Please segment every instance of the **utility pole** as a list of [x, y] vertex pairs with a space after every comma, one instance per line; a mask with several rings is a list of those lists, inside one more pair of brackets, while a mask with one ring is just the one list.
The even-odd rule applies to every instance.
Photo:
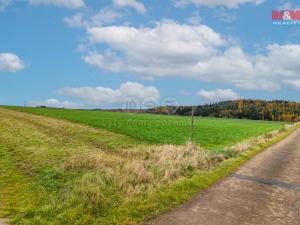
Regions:
[[191, 112], [191, 130], [190, 139], [192, 143], [194, 143], [193, 139], [194, 135], [194, 107], [192, 107]]
[[26, 100], [24, 100], [23, 110], [25, 113], [26, 101]]

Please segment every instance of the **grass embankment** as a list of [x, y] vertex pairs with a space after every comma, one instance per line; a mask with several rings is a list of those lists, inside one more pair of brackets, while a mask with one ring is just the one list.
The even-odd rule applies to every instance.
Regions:
[[281, 132], [274, 132], [259, 138], [254, 138], [242, 144], [238, 144], [221, 152], [208, 151], [189, 144], [181, 146], [167, 145], [150, 145], [134, 138], [111, 132], [65, 121], [0, 109], [0, 191], [1, 215], [10, 217], [15, 224], [138, 224], [185, 201], [202, 189], [212, 184], [266, 147], [287, 135], [291, 130], [281, 129]]
[[[150, 143], [167, 144], [184, 144], [188, 141], [190, 134], [190, 118], [182, 116], [170, 116], [146, 114], [141, 114], [114, 112], [97, 111], [87, 110], [72, 110], [58, 109], [38, 108], [8, 107], [15, 110], [22, 111], [38, 115], [43, 115], [89, 125], [97, 128], [101, 128], [136, 138]], [[285, 124], [278, 122], [258, 121], [248, 120], [226, 119], [202, 118], [198, 117], [195, 121], [194, 141], [201, 146], [207, 149], [221, 150], [226, 147], [249, 138], [258, 136], [279, 128]]]

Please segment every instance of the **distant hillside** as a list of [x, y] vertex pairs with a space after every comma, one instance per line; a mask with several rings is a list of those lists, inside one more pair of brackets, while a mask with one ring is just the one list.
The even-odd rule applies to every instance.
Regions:
[[[273, 100], [275, 101], [251, 100], [237, 100], [233, 101], [226, 101], [218, 103], [212, 104], [208, 104], [194, 107], [194, 115], [199, 116], [209, 117], [230, 118], [249, 119], [258, 120], [281, 121], [286, 121], [293, 122], [300, 121], [300, 103], [295, 102], [283, 101]], [[191, 115], [192, 106], [161, 106], [163, 107], [152, 108], [144, 111], [148, 113], [179, 115]]]

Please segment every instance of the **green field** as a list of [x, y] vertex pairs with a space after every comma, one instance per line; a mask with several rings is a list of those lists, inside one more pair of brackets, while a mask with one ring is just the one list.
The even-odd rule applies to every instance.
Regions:
[[[150, 143], [167, 144], [185, 144], [188, 140], [190, 136], [191, 119], [189, 117], [143, 114], [99, 111], [85, 110], [71, 110], [59, 109], [37, 108], [9, 107], [12, 109], [26, 112], [38, 115], [43, 115], [80, 123], [122, 134], [139, 139], [141, 141], [145, 141]], [[194, 133], [194, 141], [204, 148], [216, 150], [220, 150], [227, 146], [229, 146], [241, 141], [264, 134], [273, 130], [279, 129], [285, 123], [276, 122], [229, 119], [203, 118], [196, 118]]]
[[[127, 225], [140, 224], [182, 203], [203, 189], [211, 185], [268, 146], [280, 140], [290, 133], [295, 128], [289, 127], [282, 128], [283, 123], [202, 118], [197, 120], [197, 132], [196, 139], [200, 145], [213, 149], [222, 149], [222, 151], [211, 151], [186, 142], [189, 136], [189, 118], [182, 117], [90, 111], [9, 107], [16, 110], [0, 109], [0, 217], [7, 217], [15, 225], [74, 225]], [[223, 147], [245, 140], [246, 141], [228, 148]], [[32, 114], [47, 115], [49, 116], [38, 116]], [[27, 113], [19, 112], [24, 109]], [[173, 143], [172, 145], [159, 143]], [[251, 138], [259, 135], [263, 136]]]

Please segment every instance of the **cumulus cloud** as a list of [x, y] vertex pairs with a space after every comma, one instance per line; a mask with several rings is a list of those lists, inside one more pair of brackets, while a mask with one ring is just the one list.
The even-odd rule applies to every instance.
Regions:
[[291, 87], [296, 90], [300, 91], [300, 79], [296, 80], [286, 80], [285, 83], [287, 85], [290, 87]]
[[[281, 88], [287, 80], [293, 80], [295, 81], [300, 79], [300, 66], [299, 62], [300, 52], [300, 45], [294, 44], [281, 45], [277, 44], [272, 44], [265, 47], [266, 54], [262, 55], [256, 55], [253, 65], [255, 71], [253, 77], [251, 77], [253, 87], [249, 89], [255, 89], [255, 85], [259, 87], [262, 86], [261, 90], [267, 88], [263, 88], [264, 83], [267, 87], [274, 89], [272, 90], [277, 90]], [[244, 80], [244, 85], [248, 86], [246, 85], [247, 80]], [[260, 82], [260, 84], [257, 83]]]
[[71, 16], [67, 17], [66, 16], [63, 20], [63, 21], [67, 26], [72, 27], [84, 27], [88, 25], [87, 21], [83, 18], [84, 16], [84, 14], [82, 13], [77, 13]]
[[113, 22], [117, 19], [121, 18], [122, 16], [123, 15], [119, 12], [112, 9], [108, 7], [107, 7], [98, 11], [95, 15], [91, 16], [91, 20], [93, 23], [94, 24], [108, 24]]
[[146, 8], [145, 8], [144, 4], [136, 0], [113, 0], [113, 4], [114, 6], [122, 8], [123, 7], [130, 7], [135, 9], [138, 13], [143, 14], [146, 12]]
[[201, 90], [196, 94], [199, 96], [207, 103], [212, 103], [224, 101], [229, 100], [236, 100], [241, 98], [240, 96], [231, 89], [218, 89], [209, 91], [205, 90]]
[[76, 9], [81, 8], [85, 6], [85, 4], [84, 0], [28, 0], [28, 2], [32, 5], [50, 5], [58, 7], [63, 7], [72, 9]]
[[62, 101], [55, 99], [47, 99], [49, 100], [41, 101], [31, 101], [27, 102], [28, 106], [35, 107], [43, 106], [57, 108], [77, 109], [80, 109], [84, 107], [82, 104], [75, 103], [67, 101]]
[[231, 23], [237, 20], [237, 16], [232, 12], [231, 11], [229, 12], [223, 9], [219, 9], [215, 11], [214, 10], [213, 17], [214, 17], [222, 21], [229, 23]]
[[189, 24], [194, 25], [198, 25], [200, 24], [202, 19], [199, 13], [200, 12], [193, 12], [191, 16], [186, 19], [186, 22]]
[[84, 102], [87, 106], [97, 106], [95, 107], [117, 104], [135, 104], [136, 108], [154, 101], [159, 101], [160, 97], [160, 93], [155, 87], [151, 86], [147, 87], [142, 84], [138, 83], [130, 82], [125, 82], [127, 83], [122, 83], [118, 89], [114, 89], [105, 87], [84, 87], [74, 88], [68, 87], [58, 90], [57, 89], [57, 94], [77, 98]]
[[89, 15], [81, 13], [77, 13], [69, 17], [65, 17], [63, 20], [66, 25], [70, 27], [85, 27], [96, 26], [100, 26], [113, 23], [115, 21], [123, 16], [120, 12], [114, 10], [109, 7], [107, 7], [100, 10], [96, 13], [92, 15]]
[[222, 6], [232, 9], [233, 8], [238, 8], [239, 6], [247, 3], [251, 3], [257, 5], [261, 4], [266, 0], [175, 0], [175, 7], [184, 7], [189, 4], [191, 4], [191, 3], [198, 7], [201, 6], [213, 7]]
[[209, 27], [204, 25], [197, 25], [179, 24], [173, 21], [165, 21], [158, 22], [155, 27], [143, 27], [139, 28], [126, 26], [113, 26], [91, 27], [87, 28], [87, 34], [91, 45], [99, 45], [107, 49], [102, 51], [88, 51], [82, 58], [87, 64], [118, 73], [125, 72], [133, 74], [149, 79], [166, 76], [174, 76], [211, 82], [228, 83], [242, 89], [275, 91], [281, 89], [285, 84], [285, 80], [295, 80], [300, 79], [300, 64], [298, 63], [300, 56], [300, 45], [294, 44], [289, 44], [283, 45], [275, 44], [267, 45], [260, 54], [248, 54], [237, 44], [233, 44], [229, 38], [224, 37]]
[[0, 53], [0, 72], [16, 72], [24, 69], [25, 67], [25, 65], [20, 58], [16, 55], [12, 53]]
[[[116, 72], [120, 72], [124, 70], [144, 76], [159, 76], [179, 74], [186, 71], [187, 66], [193, 66], [199, 60], [207, 58], [217, 53], [217, 47], [226, 46], [226, 41], [217, 33], [207, 26], [203, 25], [195, 26], [185, 25], [181, 25], [174, 22], [166, 21], [157, 24], [155, 28], [138, 28], [123, 26], [92, 27], [87, 29], [88, 36], [90, 41], [95, 44], [108, 44], [111, 48], [102, 53], [97, 53], [93, 52], [82, 58], [88, 63], [106, 69], [112, 70]], [[124, 55], [126, 59], [121, 59], [117, 57], [116, 51]], [[189, 76], [190, 72], [185, 74]]]

